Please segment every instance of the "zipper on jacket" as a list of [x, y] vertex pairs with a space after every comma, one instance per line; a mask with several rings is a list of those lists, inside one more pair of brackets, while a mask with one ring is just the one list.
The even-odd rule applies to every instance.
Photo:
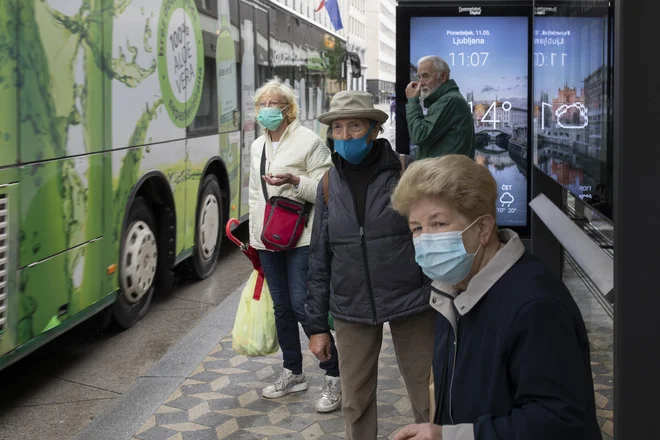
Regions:
[[456, 321], [457, 323], [455, 335], [454, 346], [453, 364], [450, 384], [449, 397], [449, 407], [448, 409], [449, 413], [449, 417], [452, 425], [454, 425], [452, 406], [452, 396], [453, 386], [455, 375], [456, 364], [457, 358], [458, 342], [460, 325], [460, 316], [456, 311], [456, 317], [457, 315]]
[[[358, 217], [360, 241], [361, 239], [361, 246], [366, 273], [366, 277], [367, 285], [369, 290], [372, 313], [373, 318], [372, 321], [375, 326], [377, 322], [377, 318], [374, 294], [370, 275], [370, 271], [368, 261], [368, 256], [366, 246], [366, 240], [364, 232], [364, 227], [360, 222]], [[349, 184], [350, 185], [355, 208], [357, 214], [359, 213], [357, 204], [357, 200], [354, 191], [353, 187]], [[367, 185], [367, 189], [365, 191], [365, 206], [366, 204], [366, 196], [368, 188], [370, 181]], [[365, 218], [366, 216], [366, 205], [365, 207]]]
[[[359, 233], [361, 241], [361, 246], [363, 255], [363, 259], [366, 271], [366, 279], [369, 292], [373, 318], [373, 325], [376, 325], [378, 321], [377, 317], [374, 293], [373, 290], [368, 261], [368, 255], [366, 247], [366, 240], [364, 230], [364, 226], [360, 221], [359, 216], [359, 212], [357, 204], [357, 200], [353, 186], [343, 174], [342, 172], [338, 172], [340, 178], [345, 181], [350, 188], [354, 204], [355, 212], [358, 217], [357, 220], [359, 228]], [[369, 180], [367, 183], [365, 190], [364, 211], [364, 216], [366, 220], [366, 207], [368, 196], [368, 189], [374, 179], [379, 176], [382, 172], [395, 167], [391, 166], [384, 166], [379, 168]]]

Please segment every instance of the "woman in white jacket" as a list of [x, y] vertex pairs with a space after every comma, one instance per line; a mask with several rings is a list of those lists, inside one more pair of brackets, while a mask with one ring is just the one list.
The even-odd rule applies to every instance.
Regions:
[[[299, 110], [294, 92], [291, 87], [272, 79], [255, 92], [255, 108], [257, 119], [264, 128], [265, 134], [256, 139], [251, 147], [251, 168], [249, 194], [250, 216], [250, 244], [258, 250], [274, 305], [278, 340], [283, 353], [283, 371], [274, 384], [263, 389], [263, 397], [276, 398], [307, 389], [307, 383], [304, 375], [298, 321], [307, 333], [304, 303], [307, 293], [308, 251], [314, 214], [312, 209], [307, 226], [293, 250], [273, 252], [267, 250], [261, 240], [266, 202], [262, 189], [261, 179], [265, 180], [269, 198], [275, 196], [286, 197], [302, 203], [315, 203], [318, 182], [332, 164], [329, 151], [322, 139], [312, 131], [302, 126], [297, 117]], [[320, 363], [321, 369], [325, 370], [326, 378], [321, 395], [316, 403], [317, 412], [330, 412], [341, 406], [341, 391], [337, 352], [333, 340], [330, 360]], [[262, 154], [266, 154], [265, 175], [261, 175]]]

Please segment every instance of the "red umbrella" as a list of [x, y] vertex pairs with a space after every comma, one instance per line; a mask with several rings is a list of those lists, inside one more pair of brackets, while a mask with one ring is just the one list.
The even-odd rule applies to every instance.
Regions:
[[226, 229], [226, 234], [230, 241], [237, 245], [240, 249], [248, 258], [251, 261], [254, 268], [258, 273], [258, 277], [255, 286], [253, 297], [254, 300], [259, 301], [262, 291], [265, 277], [264, 276], [263, 270], [258, 253], [251, 245], [243, 243], [234, 236], [232, 232], [240, 223], [237, 219], [233, 218], [227, 222]]

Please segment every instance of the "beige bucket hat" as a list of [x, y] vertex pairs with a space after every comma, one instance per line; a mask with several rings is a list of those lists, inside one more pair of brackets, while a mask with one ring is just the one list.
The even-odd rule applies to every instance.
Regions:
[[335, 94], [331, 102], [329, 111], [320, 115], [318, 119], [322, 124], [330, 125], [332, 121], [341, 118], [364, 118], [374, 120], [383, 124], [389, 118], [388, 114], [373, 107], [373, 96], [369, 92], [353, 91], [342, 91]]

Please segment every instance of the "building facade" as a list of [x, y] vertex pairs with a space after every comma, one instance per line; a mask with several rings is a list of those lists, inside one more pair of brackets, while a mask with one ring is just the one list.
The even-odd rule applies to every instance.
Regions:
[[372, 19], [367, 22], [367, 33], [369, 37], [367, 41], [367, 61], [368, 67], [366, 71], [367, 89], [374, 97], [375, 103], [387, 103], [389, 99], [395, 92], [396, 68], [396, 0], [371, 0], [366, 3], [366, 15]]
[[321, 0], [271, 0], [271, 2], [286, 6], [311, 20], [320, 26], [346, 39], [349, 53], [345, 68], [345, 76], [348, 90], [367, 90], [366, 70], [367, 66], [367, 53], [366, 38], [367, 32], [366, 15], [367, 0], [337, 0], [344, 29], [336, 30], [330, 20], [328, 13], [325, 7], [316, 12], [321, 4]]

